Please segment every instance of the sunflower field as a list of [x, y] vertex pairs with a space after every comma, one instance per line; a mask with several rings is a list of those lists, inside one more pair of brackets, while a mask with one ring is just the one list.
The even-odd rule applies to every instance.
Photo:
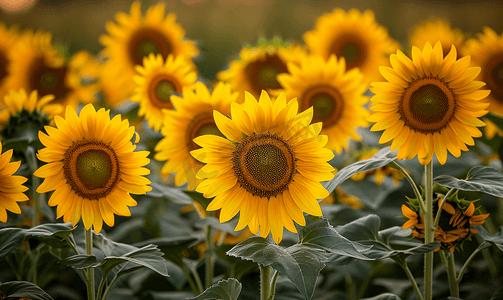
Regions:
[[397, 1], [347, 2], [283, 0], [179, 0], [152, 1], [87, 0], [0, 0], [0, 299], [60, 300], [180, 299], [265, 300], [315, 299], [422, 300], [503, 300], [503, 30], [501, 1]]

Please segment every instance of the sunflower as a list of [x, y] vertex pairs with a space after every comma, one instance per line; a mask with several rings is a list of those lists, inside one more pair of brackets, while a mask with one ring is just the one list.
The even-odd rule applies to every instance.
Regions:
[[119, 107], [125, 99], [126, 100], [129, 96], [128, 90], [130, 89], [124, 80], [116, 80], [118, 75], [114, 71], [111, 65], [110, 60], [101, 64], [99, 75], [99, 84], [104, 104], [108, 107], [112, 108]]
[[8, 77], [10, 65], [12, 47], [16, 42], [19, 36], [18, 29], [14, 26], [8, 29], [6, 27], [3, 23], [0, 22], [0, 105], [2, 105], [4, 96], [7, 91], [6, 84], [6, 78]]
[[463, 54], [463, 49], [464, 35], [462, 31], [458, 29], [453, 29], [447, 21], [440, 19], [436, 19], [432, 20], [429, 20], [416, 26], [409, 38], [409, 45], [418, 47], [419, 48], [423, 48], [426, 42], [433, 44], [440, 40], [444, 56], [450, 51], [452, 44], [456, 47], [458, 54]]
[[133, 77], [136, 73], [134, 67], [136, 65], [142, 65], [144, 57], [149, 55], [150, 53], [159, 54], [166, 60], [169, 54], [176, 56], [182, 56], [189, 59], [198, 55], [198, 51], [194, 41], [183, 40], [185, 32], [176, 21], [176, 14], [170, 13], [165, 18], [165, 3], [159, 3], [148, 8], [145, 17], [142, 16], [141, 9], [141, 1], [135, 1], [131, 6], [129, 15], [123, 12], [116, 13], [117, 24], [107, 21], [106, 28], [109, 34], [101, 36], [100, 41], [106, 48], [101, 52], [110, 58], [110, 62], [109, 66], [113, 68], [112, 72], [124, 80], [128, 96], [133, 93]]
[[90, 102], [95, 101], [94, 94], [99, 90], [93, 85], [83, 84], [82, 79], [83, 74], [82, 70], [87, 70], [91, 56], [87, 53], [81, 52], [73, 56], [69, 64], [66, 64], [64, 57], [58, 53], [51, 43], [51, 34], [47, 32], [39, 31], [35, 33], [31, 32], [26, 32], [21, 36], [12, 53], [12, 61], [7, 85], [11, 89], [16, 89], [24, 88], [27, 92], [37, 90], [40, 96], [52, 94], [54, 98], [53, 102], [58, 103], [64, 106], [70, 105], [76, 108], [79, 102]]
[[357, 126], [368, 126], [366, 119], [370, 114], [363, 106], [368, 102], [368, 97], [363, 95], [366, 89], [362, 75], [356, 68], [346, 72], [344, 58], [338, 59], [333, 55], [326, 61], [319, 56], [309, 55], [298, 64], [288, 63], [289, 74], [278, 74], [278, 81], [283, 87], [287, 98], [298, 97], [299, 107], [301, 112], [312, 106], [314, 111], [313, 122], [323, 122], [323, 129], [321, 133], [328, 136], [327, 147], [341, 154], [343, 148], [347, 150], [350, 139], [359, 140], [361, 139], [356, 132]]
[[340, 204], [344, 204], [354, 209], [362, 209], [364, 206], [357, 197], [347, 194], [343, 191], [342, 190], [339, 185], [327, 198], [320, 202], [320, 205], [332, 205], [336, 203]]
[[323, 15], [317, 19], [314, 30], [309, 31], [304, 34], [303, 38], [310, 52], [327, 60], [333, 53], [338, 57], [345, 57], [348, 70], [357, 67], [361, 70], [365, 77], [365, 81], [367, 84], [372, 81], [381, 79], [378, 70], [379, 66], [386, 65], [388, 61], [387, 57], [394, 52], [400, 47], [398, 43], [388, 36], [387, 29], [377, 23], [373, 12], [369, 10], [362, 13], [356, 9], [352, 9], [348, 12], [338, 8], [331, 12]]
[[28, 179], [22, 176], [12, 175], [17, 171], [21, 164], [21, 161], [14, 162], [10, 162], [13, 152], [14, 151], [11, 149], [2, 154], [2, 146], [0, 142], [0, 222], [7, 222], [7, 210], [17, 214], [21, 214], [21, 210], [17, 202], [25, 201], [29, 199], [23, 192], [29, 189], [22, 185]]
[[139, 75], [134, 77], [136, 85], [135, 92], [131, 98], [132, 102], [140, 102], [140, 107], [138, 113], [139, 116], [145, 116], [150, 126], [158, 132], [164, 122], [164, 111], [174, 109], [170, 99], [173, 94], [182, 94], [183, 88], [193, 86], [197, 78], [197, 73], [193, 71], [191, 66], [184, 57], [169, 55], [165, 61], [160, 54], [151, 54], [143, 59], [143, 66], [137, 66], [136, 69]]
[[[353, 175], [351, 179], [356, 181], [360, 181], [373, 176], [374, 177], [374, 181], [377, 185], [381, 185], [384, 179], [389, 176], [393, 179], [393, 183], [396, 187], [399, 183], [399, 180], [403, 179], [404, 175], [398, 170], [394, 168], [388, 166], [384, 166], [373, 170], [360, 172]], [[379, 149], [374, 149], [360, 155], [355, 161], [360, 161], [368, 159], [372, 157], [377, 153]]]
[[371, 110], [376, 112], [366, 120], [377, 123], [370, 130], [375, 131], [384, 130], [379, 142], [384, 143], [393, 140], [390, 147], [392, 151], [398, 148], [398, 159], [412, 159], [417, 155], [421, 164], [425, 165], [429, 163], [435, 153], [439, 162], [445, 164], [447, 157], [447, 150], [456, 157], [460, 157], [461, 151], [469, 150], [465, 144], [474, 145], [473, 137], [481, 137], [481, 132], [476, 128], [486, 124], [477, 118], [485, 115], [488, 104], [481, 102], [491, 91], [485, 90], [478, 90], [486, 83], [472, 80], [480, 73], [480, 67], [468, 67], [470, 60], [469, 55], [456, 61], [457, 53], [455, 46], [451, 46], [451, 51], [444, 58], [441, 43], [437, 42], [433, 48], [428, 41], [422, 51], [416, 47], [412, 47], [412, 61], [399, 50], [389, 57], [393, 68], [385, 67], [379, 69], [388, 82], [376, 82], [372, 84], [370, 89], [376, 95], [371, 98], [372, 103]]
[[61, 105], [56, 103], [51, 103], [55, 96], [51, 95], [44, 96], [39, 99], [37, 91], [33, 91], [28, 95], [23, 88], [18, 91], [12, 90], [4, 97], [5, 108], [0, 111], [0, 139], [7, 139], [25, 137], [36, 141], [39, 129], [44, 131], [44, 126], [51, 124], [54, 116], [60, 113], [63, 109]]
[[[46, 148], [39, 150], [36, 156], [42, 161], [47, 163], [34, 172], [35, 177], [46, 178], [36, 191], [40, 193], [54, 191], [48, 202], [50, 206], [57, 206], [57, 218], [63, 217], [64, 222], [71, 222], [75, 226], [82, 216], [84, 226], [88, 231], [93, 225], [96, 232], [100, 232], [104, 221], [109, 226], [114, 226], [114, 215], [129, 216], [130, 212], [127, 206], [135, 206], [137, 203], [129, 194], [144, 194], [152, 189], [146, 185], [151, 182], [143, 176], [149, 174], [149, 169], [142, 167], [149, 163], [148, 151], [133, 152], [139, 139], [134, 127], [130, 127], [127, 119], [122, 121], [120, 114], [110, 119], [110, 111], [103, 108], [96, 112], [92, 104], [88, 104], [83, 108], [79, 117], [71, 106], [66, 107], [65, 118], [58, 116], [54, 117], [57, 128], [46, 126], [47, 135], [39, 131], [39, 139]], [[130, 141], [136, 135], [135, 144]]]
[[239, 54], [240, 59], [231, 61], [228, 69], [217, 73], [217, 78], [222, 81], [230, 83], [233, 89], [240, 93], [239, 99], [243, 99], [245, 91], [250, 92], [254, 97], [258, 98], [262, 90], [270, 91], [276, 89], [283, 88], [277, 79], [277, 75], [281, 73], [288, 73], [287, 62], [299, 63], [301, 58], [307, 54], [305, 49], [299, 45], [295, 44], [288, 45], [272, 44], [260, 44], [256, 47], [252, 47], [242, 48]]
[[205, 135], [194, 138], [194, 142], [202, 148], [191, 151], [192, 156], [207, 165], [200, 169], [196, 176], [205, 180], [197, 186], [196, 190], [208, 198], [215, 197], [207, 207], [208, 212], [221, 209], [219, 218], [220, 222], [228, 221], [240, 212], [239, 220], [235, 230], [239, 231], [247, 226], [252, 233], [266, 238], [271, 231], [274, 240], [277, 244], [282, 240], [284, 227], [293, 232], [297, 232], [293, 222], [305, 226], [304, 212], [317, 216], [322, 214], [318, 200], [328, 197], [329, 192], [318, 182], [333, 179], [333, 169], [327, 162], [335, 156], [332, 151], [324, 147], [328, 139], [326, 135], [320, 135], [321, 123], [310, 124], [313, 116], [312, 108], [298, 114], [298, 104], [295, 98], [287, 102], [284, 93], [280, 94], [273, 103], [266, 91], [262, 91], [258, 102], [250, 93], [245, 93], [245, 103], [240, 105], [234, 101], [231, 105], [231, 120], [218, 111], [214, 111], [215, 122], [219, 130], [226, 138], [214, 135]]
[[[435, 241], [441, 242], [441, 246], [434, 250], [437, 251], [441, 248], [449, 249], [450, 252], [454, 252], [457, 247], [459, 248], [465, 240], [470, 238], [473, 234], [479, 233], [471, 226], [482, 225], [490, 214], [480, 214], [471, 201], [466, 208], [462, 206], [463, 201], [454, 201], [448, 200], [443, 206], [438, 227], [435, 232]], [[410, 206], [414, 209], [412, 209], [404, 204], [402, 206], [402, 212], [408, 220], [402, 227], [404, 229], [412, 228], [413, 237], [424, 239], [425, 234], [424, 229], [424, 219], [423, 215], [419, 216], [414, 204]], [[443, 198], [436, 198], [433, 214], [436, 215]]]
[[162, 132], [164, 138], [156, 145], [155, 149], [157, 152], [154, 158], [161, 161], [168, 160], [163, 167], [161, 171], [162, 175], [167, 175], [176, 172], [175, 181], [176, 186], [189, 182], [188, 190], [193, 190], [203, 179], [196, 179], [196, 174], [203, 165], [203, 164], [195, 159], [190, 155], [190, 151], [201, 148], [194, 143], [193, 139], [201, 135], [209, 134], [213, 134], [222, 136], [215, 123], [213, 116], [214, 110], [226, 115], [231, 114], [230, 106], [232, 102], [236, 101], [238, 95], [236, 92], [232, 92], [230, 86], [221, 82], [218, 83], [211, 94], [203, 83], [197, 82], [194, 90], [188, 88], [184, 88], [182, 97], [175, 96], [171, 97], [175, 110], [166, 111], [164, 125]]

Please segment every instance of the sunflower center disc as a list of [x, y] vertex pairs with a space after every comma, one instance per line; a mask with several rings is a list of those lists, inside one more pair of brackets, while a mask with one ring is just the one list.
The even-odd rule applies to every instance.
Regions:
[[344, 34], [335, 38], [330, 49], [330, 54], [334, 54], [338, 57], [344, 57], [346, 61], [346, 69], [348, 70], [357, 67], [362, 67], [365, 63], [368, 54], [368, 50], [366, 46], [366, 43], [361, 37], [354, 34]]
[[170, 101], [170, 97], [175, 90], [175, 88], [171, 81], [166, 80], [162, 80], [157, 84], [156, 89], [156, 95], [159, 100], [163, 102], [168, 102]]
[[8, 75], [7, 69], [8, 63], [7, 57], [3, 51], [0, 51], [0, 81]]
[[405, 92], [400, 103], [400, 114], [405, 123], [414, 130], [425, 133], [429, 133], [438, 132], [448, 124], [454, 114], [455, 106], [455, 99], [452, 92], [443, 81], [437, 78], [421, 78], [412, 82]]
[[172, 109], [173, 107], [169, 97], [175, 93], [181, 94], [181, 87], [175, 79], [169, 76], [164, 74], [160, 74], [153, 78], [150, 83], [148, 87], [148, 95], [152, 105], [158, 108], [163, 108]]
[[487, 88], [491, 90], [491, 95], [497, 99], [501, 103], [503, 103], [503, 55], [499, 54], [497, 57], [493, 57], [489, 59], [487, 65], [482, 69], [482, 73], [483, 81], [487, 83]]
[[260, 94], [261, 90], [276, 89], [282, 88], [280, 84], [277, 80], [276, 75], [283, 73], [288, 73], [286, 65], [276, 54], [271, 55], [266, 53], [266, 57], [262, 60], [258, 60], [247, 65], [245, 69], [245, 73], [255, 94]]
[[293, 150], [289, 144], [276, 134], [263, 133], [249, 136], [242, 141], [236, 148], [233, 159], [233, 169], [241, 186], [254, 195], [257, 196], [269, 198], [278, 194], [287, 188], [292, 179], [295, 172], [295, 160]]
[[187, 127], [186, 134], [186, 140], [189, 151], [201, 148], [192, 140], [199, 136], [208, 134], [220, 136], [225, 137], [219, 130], [216, 125], [211, 112], [205, 112], [195, 116], [191, 121]]
[[147, 56], [151, 53], [155, 54], [161, 54], [165, 60], [169, 54], [172, 53], [172, 46], [170, 41], [168, 37], [164, 34], [155, 29], [151, 28], [142, 28], [135, 33], [131, 38], [128, 45], [130, 59], [133, 65], [143, 65], [143, 57]]
[[94, 140], [83, 140], [73, 144], [64, 155], [64, 171], [65, 177], [68, 183], [77, 194], [82, 197], [93, 200], [97, 200], [106, 196], [111, 192], [119, 180], [120, 171], [117, 157], [113, 149], [109, 146], [101, 142]]
[[46, 65], [43, 58], [38, 58], [40, 59], [35, 60], [30, 69], [31, 73], [29, 79], [30, 89], [38, 91], [40, 97], [50, 94], [52, 94], [55, 96], [55, 100], [53, 100], [53, 104], [55, 101], [62, 100], [66, 96], [69, 91], [65, 84], [65, 79], [68, 69], [66, 66], [59, 68], [53, 68]]
[[329, 86], [315, 86], [304, 93], [301, 97], [301, 110], [303, 111], [312, 106], [313, 108], [313, 123], [318, 122], [323, 122], [324, 128], [337, 124], [341, 117], [344, 109], [344, 103], [343, 98], [336, 88]]

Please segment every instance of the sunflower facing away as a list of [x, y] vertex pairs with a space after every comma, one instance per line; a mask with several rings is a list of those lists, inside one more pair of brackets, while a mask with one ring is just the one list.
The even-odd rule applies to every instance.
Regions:
[[438, 41], [440, 41], [442, 46], [443, 54], [447, 55], [451, 49], [451, 45], [455, 46], [459, 54], [463, 54], [463, 49], [464, 35], [462, 31], [458, 29], [453, 29], [447, 21], [440, 19], [436, 19], [432, 20], [429, 20], [416, 26], [409, 38], [409, 45], [418, 47], [419, 49], [423, 48], [426, 42], [428, 42], [433, 45]]
[[274, 240], [277, 244], [282, 240], [284, 227], [292, 232], [297, 232], [293, 222], [305, 226], [304, 212], [320, 217], [322, 213], [317, 199], [325, 199], [329, 192], [318, 182], [333, 179], [333, 169], [327, 162], [335, 156], [332, 151], [324, 147], [328, 139], [326, 135], [320, 135], [321, 123], [310, 124], [313, 116], [312, 108], [298, 114], [298, 104], [296, 98], [287, 102], [284, 93], [280, 94], [273, 103], [266, 91], [262, 91], [258, 102], [250, 93], [245, 93], [245, 103], [240, 105], [234, 101], [231, 105], [231, 119], [214, 110], [215, 122], [219, 130], [226, 138], [214, 135], [205, 135], [195, 138], [194, 142], [203, 148], [194, 150], [190, 153], [206, 165], [199, 170], [196, 177], [206, 179], [195, 189], [208, 198], [215, 197], [207, 207], [208, 212], [220, 209], [220, 222], [227, 222], [239, 212], [240, 216], [235, 230], [238, 231], [248, 226], [252, 233], [266, 238], [271, 231]]
[[25, 201], [29, 199], [23, 192], [29, 189], [22, 185], [28, 179], [22, 176], [13, 175], [18, 169], [21, 164], [21, 161], [14, 162], [10, 162], [13, 152], [14, 151], [11, 149], [2, 154], [2, 146], [0, 142], [0, 222], [7, 222], [7, 210], [17, 214], [21, 214], [21, 210], [17, 202]]
[[283, 87], [287, 98], [298, 97], [299, 110], [303, 111], [312, 106], [314, 111], [313, 122], [323, 122], [323, 128], [321, 133], [328, 136], [327, 147], [341, 154], [343, 148], [347, 150], [350, 139], [361, 140], [356, 131], [357, 127], [368, 125], [366, 118], [371, 114], [362, 106], [368, 102], [368, 97], [363, 95], [366, 89], [361, 72], [355, 68], [346, 73], [344, 57], [338, 60], [333, 54], [327, 61], [318, 56], [309, 55], [298, 64], [288, 63], [289, 74], [278, 74], [278, 80]]
[[434, 153], [441, 164], [445, 164], [447, 157], [447, 149], [454, 157], [459, 157], [462, 151], [468, 151], [467, 145], [474, 145], [473, 137], [480, 137], [481, 133], [477, 128], [486, 124], [477, 118], [485, 115], [488, 104], [480, 101], [489, 95], [490, 90], [479, 90], [486, 83], [472, 80], [480, 73], [480, 67], [468, 67], [471, 59], [468, 55], [456, 61], [457, 53], [456, 48], [452, 46], [451, 51], [444, 58], [441, 43], [437, 42], [433, 48], [428, 41], [422, 51], [416, 47], [412, 47], [412, 61], [399, 50], [389, 57], [393, 68], [385, 67], [379, 69], [388, 82], [373, 82], [370, 89], [373, 93], [371, 110], [376, 112], [366, 120], [377, 123], [370, 130], [375, 131], [384, 130], [379, 142], [384, 143], [393, 140], [391, 144], [391, 151], [398, 149], [398, 159], [412, 159], [417, 155], [420, 163], [426, 166], [431, 160]]
[[236, 101], [238, 95], [237, 92], [232, 92], [230, 86], [221, 82], [218, 83], [211, 94], [203, 83], [197, 82], [194, 89], [184, 88], [182, 97], [174, 96], [171, 98], [174, 109], [166, 112], [164, 126], [162, 129], [163, 139], [156, 145], [155, 149], [157, 153], [154, 157], [156, 160], [167, 161], [160, 172], [164, 175], [176, 172], [175, 181], [176, 186], [189, 182], [188, 190], [193, 190], [203, 179], [196, 179], [196, 174], [203, 165], [203, 164], [195, 159], [190, 155], [190, 151], [201, 148], [194, 143], [193, 139], [199, 136], [207, 134], [212, 134], [223, 136], [216, 126], [213, 116], [213, 111], [215, 110], [225, 115], [231, 114], [230, 106], [232, 102]]
[[116, 13], [116, 20], [118, 24], [111, 22], [107, 22], [106, 28], [109, 35], [105, 35], [101, 36], [100, 41], [105, 48], [102, 53], [110, 58], [110, 62], [109, 67], [113, 68], [112, 72], [121, 78], [126, 82], [125, 86], [128, 90], [128, 97], [133, 91], [133, 77], [136, 73], [134, 67], [136, 65], [142, 65], [144, 57], [149, 55], [150, 53], [159, 54], [166, 60], [169, 54], [176, 56], [182, 56], [188, 59], [198, 55], [198, 51], [194, 41], [184, 40], [185, 32], [176, 21], [176, 15], [171, 13], [165, 16], [165, 3], [159, 3], [153, 6], [149, 7], [144, 18], [141, 12], [141, 1], [135, 1], [131, 6], [129, 15], [123, 12]]
[[277, 75], [281, 73], [288, 73], [287, 62], [299, 63], [300, 59], [307, 54], [304, 48], [296, 44], [286, 45], [262, 44], [256, 47], [246, 48], [242, 48], [239, 54], [240, 60], [235, 60], [230, 62], [229, 69], [217, 73], [217, 78], [222, 81], [230, 83], [233, 89], [240, 93], [239, 99], [243, 99], [245, 91], [250, 92], [254, 97], [258, 98], [262, 90], [270, 91], [276, 89], [283, 88], [277, 79]]
[[139, 75], [134, 77], [136, 88], [131, 100], [135, 102], [140, 102], [140, 107], [138, 113], [139, 116], [144, 116], [148, 121], [149, 126], [159, 132], [164, 120], [164, 112], [173, 109], [173, 105], [170, 99], [173, 94], [182, 94], [183, 88], [193, 86], [197, 78], [197, 72], [193, 71], [191, 65], [184, 57], [169, 55], [165, 61], [160, 54], [151, 54], [143, 59], [143, 66], [137, 66], [136, 69]]
[[352, 9], [348, 12], [338, 8], [332, 12], [323, 15], [318, 18], [313, 31], [309, 31], [304, 34], [303, 38], [310, 52], [327, 60], [333, 53], [338, 57], [344, 57], [346, 61], [347, 70], [358, 67], [364, 75], [367, 84], [375, 80], [382, 80], [378, 70], [379, 66], [388, 64], [388, 56], [400, 47], [398, 43], [388, 36], [387, 29], [377, 23], [373, 12], [369, 10], [362, 13], [356, 9]]
[[130, 127], [128, 120], [121, 121], [121, 116], [117, 115], [110, 120], [110, 111], [103, 109], [96, 111], [91, 103], [82, 108], [79, 117], [71, 106], [66, 107], [65, 119], [56, 115], [55, 120], [56, 128], [46, 126], [47, 135], [39, 131], [39, 139], [46, 148], [39, 150], [36, 156], [42, 161], [47, 163], [35, 171], [34, 175], [45, 179], [37, 189], [39, 193], [54, 191], [48, 202], [50, 206], [57, 206], [57, 218], [63, 217], [64, 222], [71, 222], [74, 227], [81, 217], [87, 231], [93, 226], [96, 233], [100, 232], [104, 221], [109, 226], [114, 226], [114, 215], [129, 216], [130, 212], [128, 206], [135, 206], [137, 203], [129, 194], [144, 194], [152, 189], [146, 185], [151, 182], [143, 176], [149, 174], [149, 169], [142, 167], [149, 163], [148, 151], [135, 151], [136, 145], [130, 141], [136, 135], [135, 144], [139, 139], [134, 127]]

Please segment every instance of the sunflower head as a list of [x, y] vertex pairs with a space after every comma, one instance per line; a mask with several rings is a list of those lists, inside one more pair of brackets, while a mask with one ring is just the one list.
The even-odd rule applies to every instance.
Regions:
[[[96, 111], [92, 104], [87, 104], [78, 116], [71, 106], [67, 106], [64, 118], [56, 115], [55, 120], [56, 128], [46, 126], [47, 134], [39, 131], [39, 139], [45, 147], [37, 152], [37, 157], [46, 164], [35, 171], [34, 175], [44, 179], [43, 183], [37, 188], [37, 192], [42, 193], [54, 191], [48, 203], [51, 207], [57, 205], [57, 218], [63, 216], [64, 222], [71, 222], [75, 226], [82, 216], [84, 227], [88, 230], [93, 226], [95, 231], [99, 233], [102, 227], [103, 221], [109, 226], [114, 226], [114, 215], [129, 216], [130, 212], [127, 206], [135, 206], [136, 202], [129, 194], [144, 194], [152, 189], [147, 185], [151, 182], [143, 176], [149, 174], [149, 170], [143, 167], [149, 163], [148, 151], [134, 151], [139, 138], [134, 127], [130, 127], [128, 120], [121, 120], [120, 114], [110, 119], [110, 112], [103, 108]], [[135, 142], [131, 142], [136, 135]]]
[[423, 48], [426, 42], [434, 45], [438, 41], [442, 42], [441, 43], [444, 56], [448, 54], [452, 45], [454, 45], [459, 53], [463, 54], [463, 49], [464, 35], [462, 31], [458, 29], [453, 29], [449, 23], [442, 19], [433, 19], [417, 25], [413, 30], [409, 38], [409, 45], [418, 47], [419, 48]]
[[173, 109], [173, 105], [171, 101], [172, 96], [178, 94], [182, 94], [183, 89], [192, 87], [197, 79], [197, 72], [193, 70], [193, 64], [182, 56], [177, 56], [169, 55], [166, 60], [159, 54], [155, 56], [151, 54], [143, 59], [143, 66], [137, 66], [136, 69], [139, 75], [135, 76], [134, 80], [136, 84], [135, 92], [130, 99], [135, 102], [140, 102], [140, 107], [138, 113], [139, 116], [144, 116], [148, 120], [149, 126], [158, 131], [163, 124], [165, 111]]
[[24, 176], [13, 175], [18, 169], [21, 164], [21, 161], [14, 162], [10, 162], [13, 153], [12, 149], [2, 153], [2, 146], [0, 142], [0, 222], [7, 222], [7, 210], [17, 214], [21, 214], [21, 210], [17, 202], [29, 200], [28, 198], [23, 192], [29, 189], [22, 184], [28, 180]]
[[0, 21], [0, 106], [3, 102], [4, 94], [7, 92], [6, 81], [5, 79], [8, 77], [10, 67], [12, 47], [17, 41], [19, 34], [17, 26], [13, 26], [9, 29]]
[[279, 243], [283, 236], [283, 228], [297, 232], [293, 222], [305, 226], [304, 212], [318, 216], [322, 213], [317, 199], [325, 199], [329, 192], [318, 182], [333, 179], [333, 169], [327, 162], [335, 155], [328, 149], [324, 148], [328, 137], [319, 134], [321, 130], [321, 123], [310, 124], [313, 116], [313, 110], [309, 109], [299, 114], [297, 100], [293, 99], [287, 102], [284, 93], [280, 94], [273, 103], [267, 92], [263, 91], [258, 102], [250, 93], [246, 93], [244, 104], [232, 103], [230, 118], [217, 111], [214, 112], [215, 122], [219, 130], [225, 137], [213, 135], [205, 135], [195, 138], [194, 142], [202, 148], [191, 151], [192, 156], [206, 164], [195, 176], [205, 180], [195, 189], [208, 198], [214, 198], [206, 209], [212, 211], [221, 209], [219, 218], [222, 223], [228, 221], [240, 212], [239, 222], [234, 230], [240, 230], [248, 226], [251, 232], [266, 237], [271, 231], [274, 240]]
[[347, 194], [339, 187], [337, 187], [329, 196], [322, 201], [321, 200], [320, 205], [324, 205], [343, 204], [347, 205], [350, 207], [354, 209], [362, 209], [364, 206], [357, 197]]
[[[441, 242], [441, 246], [434, 250], [437, 251], [441, 248], [447, 249], [451, 252], [463, 249], [463, 243], [467, 240], [471, 240], [471, 237], [478, 232], [471, 226], [482, 225], [489, 214], [481, 214], [480, 209], [475, 207], [474, 202], [463, 199], [459, 199], [457, 191], [446, 199], [441, 211], [439, 224], [435, 232], [435, 241]], [[411, 228], [413, 236], [420, 239], [424, 239], [425, 235], [425, 226], [423, 214], [419, 210], [419, 206], [416, 199], [409, 199], [409, 205], [402, 205], [402, 212], [408, 220], [402, 227], [405, 229]], [[444, 198], [438, 196], [434, 201], [433, 214], [435, 217]]]
[[332, 54], [328, 60], [316, 55], [309, 55], [300, 60], [300, 64], [288, 63], [288, 73], [278, 75], [278, 81], [282, 86], [287, 98], [298, 97], [300, 112], [313, 106], [314, 113], [313, 122], [323, 122], [322, 134], [326, 134], [328, 138], [327, 147], [339, 153], [348, 148], [350, 139], [361, 140], [356, 130], [359, 126], [368, 126], [366, 119], [370, 113], [363, 107], [368, 101], [368, 97], [363, 95], [366, 89], [361, 72], [357, 68], [346, 72], [345, 58], [338, 59]]
[[326, 13], [318, 18], [313, 30], [306, 32], [303, 37], [306, 44], [310, 52], [327, 60], [333, 53], [338, 57], [345, 57], [348, 70], [354, 68], [359, 68], [365, 76], [365, 81], [367, 84], [371, 81], [381, 79], [377, 67], [387, 64], [387, 56], [400, 47], [398, 43], [388, 36], [387, 29], [377, 23], [373, 12], [369, 10], [362, 13], [356, 9], [352, 9], [347, 12], [339, 8], [330, 13]]
[[435, 153], [438, 160], [442, 165], [446, 162], [448, 150], [454, 157], [459, 157], [462, 151], [468, 151], [467, 145], [474, 145], [473, 137], [481, 137], [481, 133], [477, 128], [486, 124], [477, 118], [486, 115], [488, 103], [481, 101], [491, 92], [487, 90], [478, 90], [486, 84], [480, 81], [473, 81], [480, 72], [480, 67], [468, 67], [470, 60], [469, 55], [458, 60], [456, 48], [452, 45], [450, 52], [444, 57], [441, 43], [437, 42], [433, 48], [427, 41], [422, 51], [416, 47], [412, 47], [412, 60], [399, 50], [390, 56], [392, 68], [386, 67], [380, 67], [381, 73], [388, 82], [373, 82], [370, 89], [375, 94], [371, 99], [372, 104], [371, 109], [376, 112], [366, 120], [377, 123], [370, 130], [377, 131], [384, 130], [379, 142], [384, 143], [391, 141], [391, 150], [399, 149], [397, 155], [399, 159], [412, 159], [417, 155], [421, 164], [425, 165], [429, 163]]
[[5, 108], [0, 111], [0, 138], [5, 140], [19, 138], [27, 138], [29, 142], [33, 141], [38, 139], [38, 131], [45, 131], [44, 127], [52, 123], [53, 117], [61, 112], [63, 109], [60, 104], [54, 104], [50, 101], [54, 100], [54, 95], [45, 95], [39, 99], [37, 91], [33, 91], [28, 95], [23, 88], [18, 91], [10, 90], [4, 99]]
[[[393, 183], [396, 187], [399, 183], [399, 180], [403, 179], [404, 175], [398, 170], [392, 167], [386, 166], [376, 169], [357, 173], [350, 177], [352, 180], [359, 181], [364, 180], [372, 176], [374, 181], [377, 185], [381, 185], [384, 179], [389, 176], [393, 179]], [[366, 160], [372, 157], [377, 153], [379, 149], [371, 149], [373, 150], [368, 150], [364, 152], [357, 157], [356, 161]]]

